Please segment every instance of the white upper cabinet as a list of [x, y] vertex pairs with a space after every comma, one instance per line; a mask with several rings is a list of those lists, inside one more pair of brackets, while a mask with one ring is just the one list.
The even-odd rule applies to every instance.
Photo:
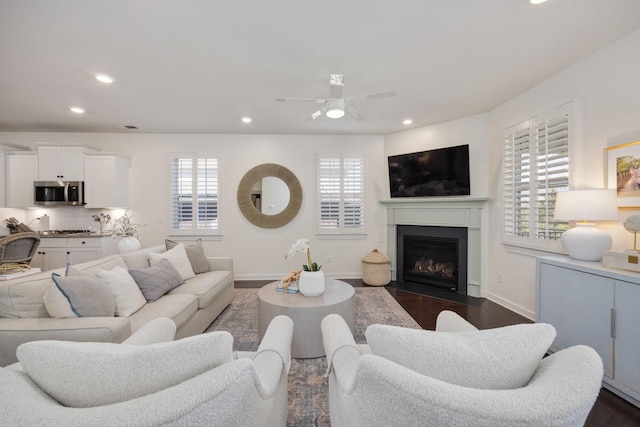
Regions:
[[128, 158], [117, 155], [85, 155], [85, 208], [124, 208], [129, 206], [129, 176], [130, 162]]
[[6, 174], [6, 185], [5, 189], [6, 207], [15, 208], [34, 207], [34, 181], [38, 181], [38, 156], [34, 154], [6, 154], [5, 158]]
[[38, 149], [38, 180], [43, 181], [57, 181], [61, 180], [68, 181], [84, 181], [85, 177], [84, 155], [85, 151], [85, 147], [70, 147], [64, 146], [60, 147], [50, 146], [40, 146]]

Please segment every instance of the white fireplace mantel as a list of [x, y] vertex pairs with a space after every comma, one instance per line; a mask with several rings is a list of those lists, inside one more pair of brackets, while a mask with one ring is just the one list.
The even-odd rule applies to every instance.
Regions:
[[467, 268], [468, 280], [467, 292], [469, 296], [485, 297], [487, 293], [486, 284], [486, 268], [489, 259], [485, 260], [488, 236], [488, 216], [486, 210], [488, 198], [465, 197], [435, 197], [431, 198], [402, 198], [390, 199], [379, 201], [387, 208], [387, 254], [392, 263], [392, 279], [396, 280], [396, 225], [410, 225], [456, 227], [466, 227], [468, 231], [468, 264]]

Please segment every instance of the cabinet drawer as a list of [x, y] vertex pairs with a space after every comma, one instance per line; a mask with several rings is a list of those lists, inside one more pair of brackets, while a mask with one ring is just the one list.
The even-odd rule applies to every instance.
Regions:
[[68, 238], [68, 249], [83, 248], [101, 248], [101, 238]]
[[41, 238], [40, 242], [39, 249], [54, 248], [67, 248], [67, 240], [69, 240], [65, 237], [63, 238], [59, 238], [55, 237], [57, 238]]

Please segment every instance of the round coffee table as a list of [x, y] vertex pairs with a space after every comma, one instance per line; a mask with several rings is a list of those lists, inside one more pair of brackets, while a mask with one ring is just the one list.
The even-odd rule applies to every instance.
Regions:
[[342, 316], [353, 332], [355, 323], [355, 292], [353, 287], [348, 283], [338, 280], [325, 278], [325, 293], [316, 297], [306, 297], [299, 293], [294, 294], [276, 291], [279, 282], [273, 282], [262, 287], [258, 293], [258, 329], [260, 341], [262, 339], [271, 320], [278, 315], [286, 315], [294, 321], [294, 327], [291, 354], [295, 358], [313, 358], [325, 356], [320, 323], [326, 315], [334, 313]]

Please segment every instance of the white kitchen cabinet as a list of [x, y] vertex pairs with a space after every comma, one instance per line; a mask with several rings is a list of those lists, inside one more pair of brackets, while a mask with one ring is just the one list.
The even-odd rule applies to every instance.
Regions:
[[38, 179], [42, 181], [56, 181], [60, 180], [69, 181], [84, 181], [84, 159], [85, 147], [68, 147], [40, 146], [38, 149]]
[[32, 267], [39, 267], [44, 271], [51, 270], [64, 267], [68, 264], [74, 265], [98, 259], [108, 255], [112, 255], [117, 253], [115, 241], [109, 236], [103, 237], [65, 237], [43, 238], [31, 263]]
[[117, 155], [85, 155], [85, 196], [86, 208], [124, 208], [129, 206], [129, 178], [130, 162], [128, 158]]
[[640, 324], [640, 273], [612, 269], [603, 266], [598, 262], [577, 261], [566, 257], [539, 257], [537, 261], [537, 286], [536, 321], [550, 323], [556, 328], [557, 336], [551, 348], [554, 351], [580, 344], [588, 345], [595, 349], [603, 359], [605, 374], [603, 381], [605, 387], [637, 406], [640, 405], [640, 330], [637, 325]]
[[40, 244], [38, 247], [35, 255], [31, 262], [32, 267], [40, 267], [42, 271], [51, 270], [67, 266], [67, 238], [41, 238]]
[[5, 156], [6, 178], [5, 197], [6, 207], [15, 208], [34, 207], [34, 181], [38, 181], [38, 156], [35, 154], [8, 154]]

